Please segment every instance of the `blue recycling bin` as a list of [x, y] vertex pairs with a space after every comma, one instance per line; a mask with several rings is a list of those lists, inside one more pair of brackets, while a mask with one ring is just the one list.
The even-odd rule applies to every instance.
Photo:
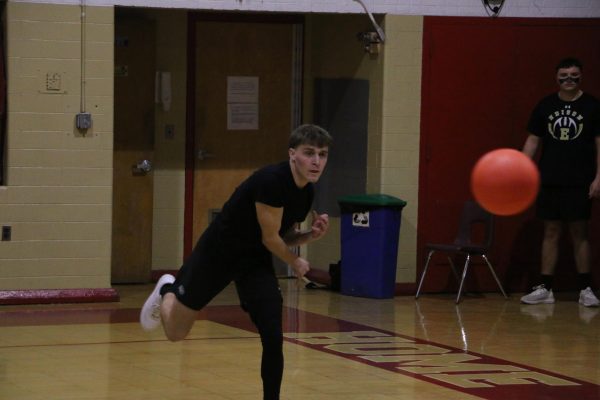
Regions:
[[381, 194], [366, 194], [345, 196], [338, 198], [341, 214], [341, 293], [346, 295], [373, 298], [393, 298], [395, 293], [395, 287], [397, 256], [401, 216], [401, 212], [407, 202], [392, 196]]

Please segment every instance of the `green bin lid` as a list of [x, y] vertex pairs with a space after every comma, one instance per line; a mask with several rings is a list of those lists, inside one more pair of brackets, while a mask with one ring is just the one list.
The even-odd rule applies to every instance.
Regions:
[[407, 202], [397, 198], [389, 195], [381, 194], [362, 194], [360, 195], [351, 195], [343, 196], [338, 198], [338, 203], [343, 204], [365, 205], [372, 206], [383, 206], [402, 207], [406, 206]]

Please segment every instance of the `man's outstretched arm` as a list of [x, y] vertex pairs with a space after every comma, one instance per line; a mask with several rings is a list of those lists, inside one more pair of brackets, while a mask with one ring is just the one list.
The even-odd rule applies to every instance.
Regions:
[[256, 202], [255, 204], [258, 220], [261, 230], [262, 238], [262, 242], [269, 251], [284, 262], [290, 265], [294, 270], [297, 277], [301, 278], [311, 269], [308, 261], [300, 257], [289, 249], [289, 246], [278, 233], [281, 227], [281, 221], [283, 214], [283, 208], [272, 207], [262, 203]]

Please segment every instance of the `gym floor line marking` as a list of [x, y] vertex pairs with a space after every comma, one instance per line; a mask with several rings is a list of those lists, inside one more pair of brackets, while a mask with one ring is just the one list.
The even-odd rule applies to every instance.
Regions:
[[[295, 309], [288, 309], [285, 326], [294, 328], [284, 333], [286, 341], [376, 367], [489, 400], [520, 399], [537, 400], [558, 399], [598, 400], [600, 392], [599, 385], [518, 363], [433, 342], [374, 328], [368, 326]], [[238, 328], [252, 330], [241, 316], [236, 318], [229, 312], [215, 307], [208, 310], [208, 319]]]

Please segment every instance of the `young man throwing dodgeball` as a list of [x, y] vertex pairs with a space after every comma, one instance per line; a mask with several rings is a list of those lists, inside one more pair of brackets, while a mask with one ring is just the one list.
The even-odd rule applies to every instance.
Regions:
[[[163, 275], [142, 308], [139, 321], [145, 330], [152, 330], [162, 326], [168, 339], [172, 341], [182, 341], [190, 331], [199, 311], [233, 281], [236, 286], [242, 307], [249, 315], [259, 332], [263, 348], [261, 370], [265, 400], [278, 400], [283, 372], [282, 297], [272, 263], [272, 254], [290, 265], [299, 279], [311, 269], [308, 261], [290, 250], [290, 246], [297, 246], [319, 239], [328, 231], [328, 214], [318, 214], [311, 208], [314, 196], [314, 183], [318, 181], [326, 165], [332, 139], [328, 132], [316, 125], [302, 125], [292, 132], [289, 142], [289, 157], [287, 161], [260, 169], [240, 184], [223, 207], [221, 212], [201, 236], [191, 254], [175, 277], [171, 275]], [[310, 212], [312, 221], [311, 228], [304, 232], [299, 230], [299, 225]]]

